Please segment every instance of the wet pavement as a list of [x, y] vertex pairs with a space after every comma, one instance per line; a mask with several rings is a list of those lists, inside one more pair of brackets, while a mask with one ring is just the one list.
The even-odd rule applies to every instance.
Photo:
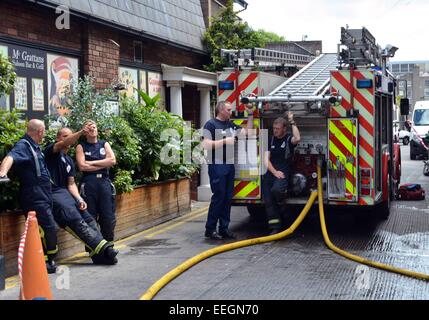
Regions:
[[[167, 300], [283, 300], [287, 299], [324, 300], [429, 300], [429, 287], [427, 282], [360, 265], [344, 258], [329, 250], [323, 242], [317, 211], [312, 211], [293, 237], [272, 243], [245, 248], [215, 256], [195, 266], [166, 286], [154, 299]], [[185, 260], [220, 243], [205, 240], [203, 236], [206, 214], [202, 214], [186, 217], [159, 227], [131, 240], [120, 243], [119, 265], [113, 267], [93, 266], [88, 259], [76, 260], [67, 265], [70, 276], [69, 287], [64, 288], [64, 273], [50, 276], [54, 297], [58, 299], [137, 299], [159, 278]], [[333, 211], [326, 208], [327, 224], [331, 239], [340, 248], [369, 259], [402, 268], [429, 274], [429, 198], [425, 201], [393, 202], [391, 214], [387, 221], [374, 220], [370, 213]], [[266, 229], [260, 222], [249, 219], [245, 208], [233, 207], [231, 228], [241, 240], [265, 235]], [[422, 175], [423, 161], [409, 161], [409, 147], [402, 147], [402, 183], [419, 183], [429, 191], [429, 178]], [[9, 280], [9, 289], [0, 293], [0, 299], [15, 299], [20, 289]]]

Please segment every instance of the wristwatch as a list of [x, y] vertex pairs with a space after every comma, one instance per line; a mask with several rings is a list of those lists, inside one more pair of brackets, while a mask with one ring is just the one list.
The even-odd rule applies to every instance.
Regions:
[[294, 121], [292, 121], [288, 123], [292, 126], [296, 126], [296, 122]]

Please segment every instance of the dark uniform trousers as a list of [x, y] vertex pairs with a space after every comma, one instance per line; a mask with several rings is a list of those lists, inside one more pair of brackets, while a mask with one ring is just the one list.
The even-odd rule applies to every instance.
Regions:
[[229, 229], [231, 206], [233, 194], [234, 186], [235, 169], [234, 165], [228, 164], [210, 164], [208, 165], [211, 190], [213, 194], [211, 199], [206, 226], [206, 231], [216, 231], [217, 222], [219, 221], [219, 232], [221, 233]]
[[57, 242], [57, 227], [52, 213], [53, 206], [51, 184], [52, 183], [49, 182], [34, 186], [22, 186], [20, 196], [21, 206], [26, 215], [29, 211], [35, 211], [39, 227], [40, 234], [46, 260], [53, 260], [58, 251]]
[[112, 242], [114, 241], [114, 231], [116, 224], [116, 219], [115, 208], [116, 204], [115, 197], [115, 191], [109, 178], [102, 175], [90, 174], [83, 177], [80, 188], [82, 197], [88, 205], [88, 210], [94, 219], [99, 223], [102, 235], [107, 241]]
[[268, 225], [270, 229], [278, 229], [282, 227], [282, 210], [281, 206], [286, 198], [288, 187], [288, 179], [279, 179], [274, 176], [270, 171], [264, 176], [264, 198], [266, 209], [267, 215]]
[[104, 252], [102, 251], [109, 245], [100, 232], [95, 221], [88, 211], [80, 211], [75, 200], [68, 190], [63, 188], [53, 188], [52, 196], [53, 200], [53, 212], [55, 220], [59, 225], [62, 228], [66, 230], [79, 240], [84, 243], [91, 257]]

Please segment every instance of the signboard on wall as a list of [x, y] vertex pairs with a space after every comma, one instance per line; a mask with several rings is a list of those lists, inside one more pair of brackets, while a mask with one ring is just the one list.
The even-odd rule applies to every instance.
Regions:
[[[32, 48], [15, 45], [8, 45], [8, 56], [15, 67], [15, 71], [17, 75], [17, 79], [15, 84], [15, 88], [12, 93], [10, 99], [10, 107], [21, 111], [25, 114], [27, 118], [42, 118], [46, 113], [47, 107], [45, 99], [40, 99], [40, 94], [43, 95], [46, 90], [46, 82], [43, 80], [46, 79], [47, 63], [47, 59], [46, 52], [41, 50]], [[37, 79], [34, 83], [33, 79]]]
[[78, 81], [79, 72], [78, 63], [78, 59], [59, 55], [48, 54], [47, 57], [48, 88], [49, 106], [49, 114], [62, 116], [68, 112], [67, 106], [68, 98], [67, 96], [72, 88], [72, 85]]
[[121, 67], [119, 69], [119, 79], [121, 83], [125, 85], [126, 89], [125, 92], [127, 97], [134, 97], [137, 101], [138, 99], [138, 92], [133, 88], [139, 88], [138, 83], [138, 71], [139, 70], [131, 68]]
[[147, 77], [148, 85], [148, 93], [150, 97], [155, 97], [158, 93], [160, 96], [159, 105], [160, 109], [165, 110], [165, 88], [163, 84], [162, 77], [161, 73], [149, 72], [148, 73]]

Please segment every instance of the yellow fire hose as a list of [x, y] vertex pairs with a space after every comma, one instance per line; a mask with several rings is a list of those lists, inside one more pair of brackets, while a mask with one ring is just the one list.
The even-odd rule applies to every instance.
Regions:
[[325, 220], [323, 200], [323, 193], [321, 175], [321, 170], [318, 166], [318, 200], [320, 221], [323, 235], [325, 243], [328, 247], [328, 248], [346, 258], [362, 264], [377, 268], [391, 272], [396, 273], [415, 278], [423, 280], [429, 280], [429, 275], [420, 273], [398, 268], [366, 259], [349, 253], [336, 247], [331, 241], [328, 234]]
[[216, 247], [187, 260], [176, 268], [172, 270], [151, 286], [144, 295], [140, 297], [140, 300], [150, 300], [165, 286], [171, 281], [183, 273], [190, 268], [202, 261], [208, 258], [221, 253], [245, 247], [279, 240], [292, 234], [305, 218], [310, 209], [317, 197], [317, 192], [313, 192], [310, 197], [309, 200], [297, 219], [291, 226], [290, 228], [280, 233], [270, 236], [263, 237], [241, 241]]
[[246, 240], [220, 246], [209, 250], [189, 259], [168, 273], [150, 287], [140, 298], [140, 300], [152, 300], [157, 293], [170, 282], [190, 268], [204, 260], [215, 255], [241, 248], [280, 240], [292, 234], [304, 220], [317, 197], [318, 197], [319, 211], [321, 226], [325, 244], [333, 251], [353, 261], [373, 267], [388, 271], [423, 280], [429, 280], [429, 275], [398, 268], [369, 260], [349, 253], [336, 247], [331, 241], [328, 235], [324, 213], [323, 196], [323, 192], [321, 174], [321, 170], [318, 166], [318, 192], [313, 191], [306, 205], [291, 227], [284, 231], [275, 235]]

